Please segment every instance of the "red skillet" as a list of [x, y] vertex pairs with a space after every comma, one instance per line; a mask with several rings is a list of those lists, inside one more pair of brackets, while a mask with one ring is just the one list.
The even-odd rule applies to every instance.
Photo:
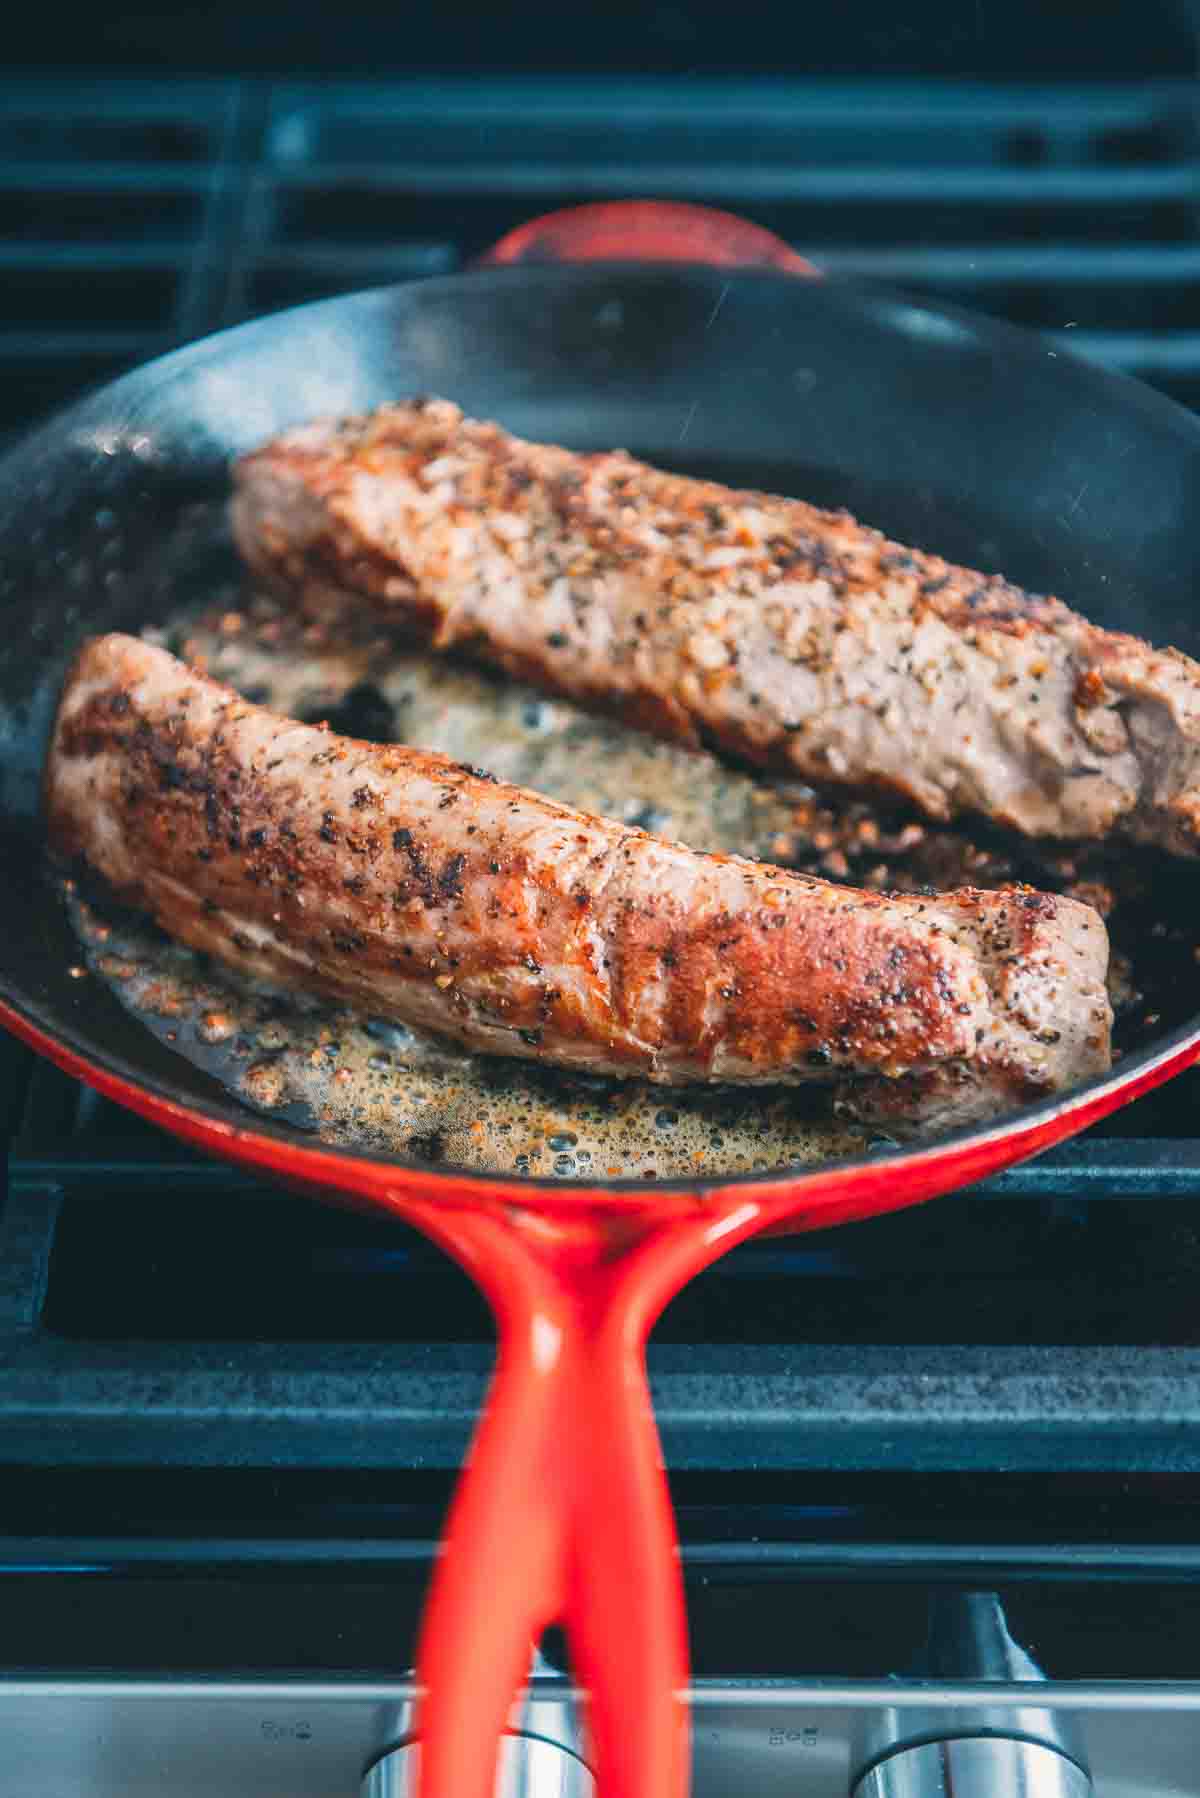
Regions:
[[930, 1145], [784, 1175], [594, 1185], [456, 1174], [319, 1147], [286, 1126], [260, 1122], [130, 1019], [96, 983], [68, 979], [72, 939], [28, 871], [36, 852], [37, 774], [64, 660], [81, 634], [161, 612], [176, 578], [161, 548], [187, 498], [222, 488], [229, 456], [302, 417], [432, 389], [527, 433], [717, 466], [740, 459], [750, 478], [849, 506], [898, 536], [1059, 591], [1099, 617], [1196, 650], [1192, 602], [1200, 566], [1190, 523], [1200, 491], [1200, 430], [1189, 414], [1001, 326], [836, 282], [786, 279], [816, 272], [757, 226], [689, 207], [599, 206], [534, 222], [499, 244], [489, 261], [523, 266], [330, 302], [240, 328], [136, 372], [51, 423], [0, 463], [0, 557], [9, 627], [0, 650], [0, 776], [10, 841], [0, 862], [0, 1020], [61, 1067], [190, 1142], [307, 1190], [384, 1206], [431, 1235], [470, 1272], [492, 1302], [501, 1335], [498, 1367], [433, 1582], [420, 1652], [423, 1798], [491, 1798], [498, 1738], [541, 1630], [563, 1621], [577, 1676], [588, 1689], [595, 1762], [604, 1798], [682, 1798], [688, 1783], [686, 1623], [673, 1526], [644, 1371], [644, 1340], [663, 1306], [689, 1277], [757, 1230], [823, 1228], [906, 1206], [980, 1179], [1077, 1131], [1193, 1062], [1200, 1047], [1195, 1018], [1072, 1095]]

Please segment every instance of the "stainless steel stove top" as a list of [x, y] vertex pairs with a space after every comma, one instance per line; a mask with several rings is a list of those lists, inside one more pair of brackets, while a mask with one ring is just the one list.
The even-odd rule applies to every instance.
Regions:
[[[782, 1628], [793, 1648], [773, 1652], [805, 1666], [893, 1663], [888, 1677], [739, 1675], [695, 1680], [691, 1694], [696, 1798], [934, 1798], [1196, 1798], [1200, 1793], [1200, 1679], [1194, 1678], [1198, 1651], [1188, 1583], [1139, 1584], [1136, 1557], [1126, 1566], [1123, 1597], [1096, 1549], [1065, 1583], [1002, 1595], [922, 1577], [919, 1565], [872, 1584], [851, 1558], [821, 1586], [794, 1580], [752, 1610], [767, 1641]], [[348, 1671], [150, 1676], [133, 1668], [101, 1678], [70, 1665], [71, 1650], [94, 1652], [96, 1619], [107, 1622], [112, 1660], [123, 1665], [133, 1634], [119, 1588], [105, 1594], [97, 1565], [88, 1594], [65, 1607], [43, 1582], [28, 1587], [26, 1623], [39, 1596], [49, 1600], [62, 1665], [35, 1673], [13, 1668], [0, 1680], [0, 1798], [250, 1798], [401, 1798], [414, 1798], [413, 1689], [406, 1681]], [[595, 1798], [587, 1760], [585, 1711], [565, 1677], [539, 1656], [525, 1697], [512, 1713], [499, 1798]], [[163, 1543], [157, 1575], [163, 1616], [200, 1618], [195, 1596]], [[310, 1575], [301, 1597], [333, 1652], [339, 1639], [337, 1597]], [[753, 1660], [734, 1626], [715, 1647], [703, 1605], [695, 1607], [699, 1655]], [[254, 1601], [299, 1634], [294, 1593], [260, 1584]], [[393, 1583], [398, 1658], [412, 1621], [404, 1592]], [[253, 1651], [226, 1598], [227, 1653]], [[1121, 1677], [1095, 1678], [1106, 1659], [1094, 1646], [1108, 1632]], [[162, 1631], [168, 1661], [188, 1632]], [[138, 1603], [142, 1644], [153, 1635], [145, 1605]], [[1178, 1547], [1161, 1555], [1179, 1574], [1186, 1556]], [[1039, 1662], [1030, 1631], [1043, 1640], [1053, 1661]], [[237, 1578], [231, 1564], [212, 1580]]]
[[[60, 1681], [29, 1679], [0, 1686], [0, 1798], [303, 1798], [352, 1798], [366, 1769], [393, 1742], [412, 1693], [402, 1682]], [[1031, 1707], [1028, 1687], [759, 1681], [702, 1683], [694, 1690], [695, 1798], [848, 1798], [865, 1736], [879, 1720], [938, 1710], [948, 1717], [968, 1716], [984, 1704], [995, 1727], [1010, 1718], [1017, 1733]], [[1090, 1765], [1096, 1798], [1194, 1798], [1200, 1791], [1200, 1688], [1129, 1684], [1039, 1688], [1038, 1704], [1071, 1729]], [[978, 1798], [1042, 1798], [1042, 1792], [997, 1785], [978, 1788]], [[911, 1798], [925, 1798], [926, 1786], [911, 1789]]]

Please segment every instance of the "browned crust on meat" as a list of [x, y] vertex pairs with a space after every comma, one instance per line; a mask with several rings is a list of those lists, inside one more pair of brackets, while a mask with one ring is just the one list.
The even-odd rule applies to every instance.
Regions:
[[465, 650], [524, 680], [566, 693], [665, 737], [720, 747], [752, 762], [818, 782], [893, 794], [940, 819], [975, 811], [1033, 836], [1096, 837], [1115, 830], [1194, 854], [1200, 806], [1200, 669], [1186, 658], [1091, 625], [1060, 602], [892, 542], [845, 513], [660, 472], [618, 452], [589, 455], [522, 441], [439, 400], [384, 408], [369, 418], [307, 427], [276, 440], [237, 465], [234, 525], [241, 549], [258, 569], [318, 613], [363, 603], [439, 648]]
[[907, 1076], [910, 1110], [944, 1113], [947, 1090], [974, 1112], [1045, 1092], [1108, 1066], [1105, 929], [1089, 907], [1021, 889], [920, 898], [862, 893], [738, 858], [704, 855], [565, 807], [433, 754], [352, 741], [269, 714], [138, 640], [114, 635], [87, 644], [67, 681], [45, 780], [48, 839], [57, 856], [86, 863], [124, 902], [149, 912], [168, 933], [256, 976], [325, 993], [443, 1031], [472, 1047], [659, 1080], [796, 1081], [879, 1075], [892, 1093]]

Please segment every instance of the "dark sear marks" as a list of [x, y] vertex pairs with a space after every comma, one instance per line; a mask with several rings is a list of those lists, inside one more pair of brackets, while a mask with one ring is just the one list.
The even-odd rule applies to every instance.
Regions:
[[234, 530], [244, 555], [312, 618], [368, 617], [619, 717], [670, 740], [715, 748], [777, 773], [901, 801], [940, 821], [974, 813], [1034, 838], [1133, 837], [1191, 857], [1200, 845], [1200, 667], [1186, 657], [1092, 625], [1061, 603], [887, 540], [846, 514], [661, 472], [617, 452], [589, 456], [520, 440], [436, 400], [385, 407], [371, 417], [301, 427], [242, 460], [235, 472]]
[[1108, 1064], [1104, 927], [1087, 907], [1027, 892], [896, 899], [838, 888], [781, 869], [693, 852], [544, 800], [440, 757], [337, 738], [254, 708], [136, 639], [111, 637], [87, 648], [68, 687], [46, 785], [51, 839], [60, 854], [83, 858], [125, 902], [149, 911], [172, 935], [274, 985], [300, 985], [451, 1036], [473, 1048], [652, 1080], [838, 1081], [842, 1102], [866, 1117], [894, 1114], [952, 1122], [1050, 1090]]

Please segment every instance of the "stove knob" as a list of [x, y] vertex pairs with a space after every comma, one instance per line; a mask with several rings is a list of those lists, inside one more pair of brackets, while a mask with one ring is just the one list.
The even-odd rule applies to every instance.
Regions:
[[872, 1766], [855, 1785], [853, 1798], [1091, 1798], [1092, 1788], [1089, 1777], [1076, 1762], [1045, 1744], [1007, 1738], [979, 1736], [929, 1742], [903, 1748]]
[[[906, 1674], [926, 1687], [928, 1703], [888, 1706], [867, 1716], [855, 1745], [853, 1798], [1092, 1798], [1083, 1740], [1070, 1715], [1038, 1701], [1046, 1677], [1027, 1649], [1013, 1637], [998, 1593], [952, 1591], [932, 1593], [928, 1608], [926, 1641]], [[989, 1687], [1004, 1688], [1004, 1703], [989, 1703]], [[975, 1701], [963, 1703], [962, 1683], [976, 1687]], [[1011, 1704], [1014, 1686], [1021, 1694], [1020, 1704]]]
[[[495, 1798], [595, 1798], [595, 1781], [585, 1762], [580, 1712], [566, 1678], [535, 1650], [526, 1692], [510, 1714], [509, 1729], [502, 1742]], [[419, 1738], [404, 1740], [418, 1719], [410, 1701], [395, 1715], [393, 1740], [401, 1743], [382, 1754], [364, 1775], [360, 1798], [416, 1798], [420, 1747]]]
[[[496, 1798], [595, 1798], [595, 1786], [592, 1774], [583, 1761], [562, 1745], [539, 1736], [511, 1733], [504, 1738], [496, 1788]], [[362, 1784], [362, 1798], [416, 1798], [420, 1742], [410, 1742], [388, 1752], [369, 1769]]]

